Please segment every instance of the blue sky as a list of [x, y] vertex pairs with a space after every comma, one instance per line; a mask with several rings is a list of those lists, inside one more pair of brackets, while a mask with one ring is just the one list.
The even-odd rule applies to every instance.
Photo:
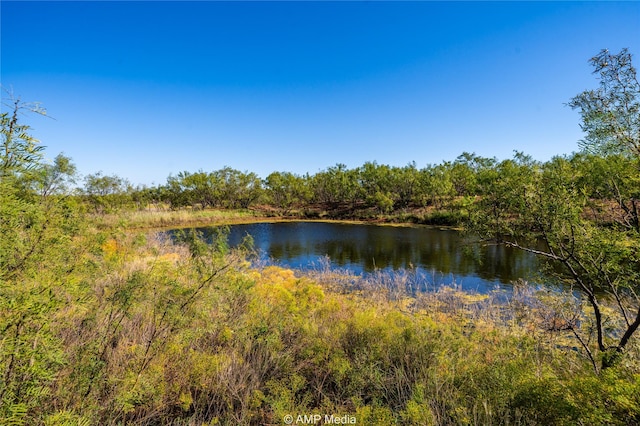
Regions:
[[25, 101], [40, 101], [54, 120], [35, 116], [24, 117], [51, 157], [62, 151], [73, 159], [82, 174], [100, 171], [125, 177], [135, 184], [163, 184], [168, 176], [182, 171], [215, 170], [228, 166], [265, 177], [273, 170], [312, 174], [340, 162], [355, 168], [367, 161], [402, 166], [415, 161], [418, 167], [453, 159], [465, 151], [503, 160], [519, 149], [540, 160], [575, 151], [581, 135], [578, 113], [564, 105], [580, 91], [598, 86], [587, 60], [603, 48], [616, 52], [627, 46], [640, 65], [640, 2], [134, 2], [1, 2], [1, 84]]

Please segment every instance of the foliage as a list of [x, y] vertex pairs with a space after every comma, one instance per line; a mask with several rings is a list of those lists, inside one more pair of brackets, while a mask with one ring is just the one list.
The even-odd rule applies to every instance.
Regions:
[[31, 105], [21, 102], [20, 99], [15, 99], [11, 96], [7, 103], [3, 102], [4, 106], [9, 106], [11, 112], [1, 112], [0, 118], [2, 141], [0, 148], [0, 178], [4, 183], [7, 179], [20, 177], [35, 167], [41, 159], [43, 147], [39, 145], [39, 141], [29, 134], [30, 126], [19, 123], [19, 114], [24, 110], [46, 115], [46, 111], [37, 104]]
[[55, 382], [56, 374], [66, 362], [64, 349], [57, 333], [56, 324], [61, 310], [66, 302], [66, 287], [73, 289], [76, 260], [80, 248], [72, 242], [83, 229], [80, 209], [76, 201], [65, 196], [65, 182], [72, 177], [75, 169], [69, 159], [58, 155], [53, 165], [42, 163], [41, 148], [29, 134], [29, 127], [20, 123], [18, 113], [25, 106], [15, 100], [12, 115], [2, 115], [3, 152], [0, 179], [0, 310], [0, 416], [15, 424], [29, 423], [28, 418], [40, 412], [43, 403], [51, 397], [51, 384]]
[[277, 208], [282, 209], [285, 215], [289, 213], [292, 208], [306, 204], [309, 201], [311, 194], [308, 183], [308, 179], [288, 172], [272, 172], [265, 180], [265, 187], [267, 196], [270, 203]]
[[33, 188], [36, 193], [42, 197], [46, 197], [52, 195], [69, 195], [71, 192], [71, 187], [76, 181], [76, 167], [70, 158], [62, 154], [58, 154], [54, 159], [52, 164], [42, 164], [34, 178]]
[[357, 193], [357, 179], [355, 170], [350, 170], [343, 164], [338, 164], [314, 175], [311, 181], [315, 201], [333, 206], [344, 204], [353, 204]]
[[84, 193], [89, 203], [93, 208], [95, 212], [101, 213], [112, 212], [121, 209], [131, 202], [130, 192], [132, 188], [130, 183], [126, 180], [115, 175], [108, 176], [98, 172], [85, 177]]
[[[514, 161], [502, 161], [485, 182], [484, 196], [478, 203], [469, 227], [487, 239], [534, 253], [551, 262], [544, 275], [548, 278], [577, 288], [592, 311], [592, 332], [579, 331], [577, 325], [579, 318], [567, 318], [566, 327], [574, 333], [595, 371], [612, 367], [623, 355], [630, 340], [640, 325], [640, 268], [640, 232], [637, 209], [638, 183], [640, 179], [639, 155], [634, 139], [638, 135], [637, 90], [628, 88], [631, 81], [637, 82], [627, 51], [613, 56], [604, 51], [591, 61], [602, 76], [601, 91], [584, 93], [573, 100], [571, 106], [582, 108], [583, 128], [587, 131], [591, 147], [598, 147], [609, 153], [613, 142], [618, 153], [605, 156], [579, 154], [569, 158], [556, 157], [544, 164], [538, 164], [517, 153]], [[606, 313], [601, 305], [608, 299], [616, 301], [616, 310]], [[616, 126], [621, 123], [626, 123], [624, 130]], [[609, 107], [616, 111], [602, 112]]]
[[247, 208], [262, 196], [262, 183], [255, 173], [245, 173], [226, 167], [215, 172], [207, 173], [202, 170], [196, 173], [182, 172], [177, 175], [168, 177], [166, 188], [163, 192], [164, 198], [173, 208], [177, 208], [187, 206], [205, 208], [213, 207], [234, 208]]
[[606, 49], [601, 51], [589, 61], [594, 68], [594, 74], [598, 74], [600, 79], [600, 87], [595, 90], [586, 90], [572, 99], [569, 104], [573, 109], [579, 109], [582, 117], [582, 130], [586, 133], [586, 137], [582, 144], [584, 149], [589, 152], [603, 154], [609, 154], [628, 153], [636, 157], [640, 157], [640, 84], [638, 80], [636, 70], [632, 63], [632, 55], [627, 49], [623, 49], [617, 54], [613, 54]]

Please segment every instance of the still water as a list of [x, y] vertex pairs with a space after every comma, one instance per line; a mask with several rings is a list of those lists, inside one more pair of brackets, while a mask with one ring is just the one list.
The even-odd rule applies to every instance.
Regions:
[[[533, 255], [505, 247], [492, 245], [480, 247], [467, 241], [458, 231], [428, 227], [400, 227], [308, 222], [293, 222], [289, 223], [258, 223], [231, 226], [228, 238], [231, 246], [239, 244], [246, 235], [250, 235], [261, 258], [283, 266], [298, 269], [318, 267], [322, 260], [328, 257], [332, 267], [343, 268], [357, 274], [366, 274], [381, 270], [392, 271], [410, 269], [419, 271], [431, 281], [431, 285], [456, 284], [467, 290], [486, 292], [498, 286], [507, 286], [518, 278], [531, 278], [536, 270], [537, 261]], [[211, 234], [211, 228], [198, 229], [207, 236]]]

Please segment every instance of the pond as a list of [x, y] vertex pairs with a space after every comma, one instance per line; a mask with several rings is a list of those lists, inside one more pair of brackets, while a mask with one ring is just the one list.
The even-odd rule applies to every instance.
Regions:
[[[305, 269], [318, 267], [327, 257], [332, 268], [343, 268], [355, 274], [368, 274], [377, 271], [387, 271], [410, 270], [419, 272], [429, 279], [425, 286], [456, 284], [466, 290], [487, 292], [498, 286], [508, 286], [518, 278], [530, 278], [537, 269], [537, 261], [534, 255], [502, 246], [492, 245], [480, 247], [467, 241], [459, 231], [429, 227], [407, 227], [311, 222], [285, 222], [244, 224], [231, 226], [228, 241], [231, 246], [237, 246], [246, 235], [250, 235], [261, 259], [294, 269]], [[200, 228], [206, 237], [210, 237], [213, 228]]]

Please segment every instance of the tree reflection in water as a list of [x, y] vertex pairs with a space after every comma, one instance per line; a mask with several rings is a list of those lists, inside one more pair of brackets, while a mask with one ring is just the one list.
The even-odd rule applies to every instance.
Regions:
[[[509, 285], [518, 278], [531, 279], [537, 268], [537, 259], [531, 254], [497, 245], [480, 246], [469, 243], [459, 231], [429, 227], [406, 227], [306, 222], [244, 224], [231, 226], [228, 243], [232, 246], [240, 243], [247, 234], [253, 237], [255, 247], [262, 259], [270, 259], [283, 266], [298, 269], [310, 268], [327, 255], [333, 267], [345, 268], [356, 274], [369, 274], [378, 271], [390, 272], [412, 270], [419, 276], [428, 277], [422, 285], [426, 290], [429, 285], [450, 284], [454, 282], [469, 290], [484, 292], [491, 290], [497, 285]], [[202, 228], [205, 237], [211, 233], [211, 228]]]

